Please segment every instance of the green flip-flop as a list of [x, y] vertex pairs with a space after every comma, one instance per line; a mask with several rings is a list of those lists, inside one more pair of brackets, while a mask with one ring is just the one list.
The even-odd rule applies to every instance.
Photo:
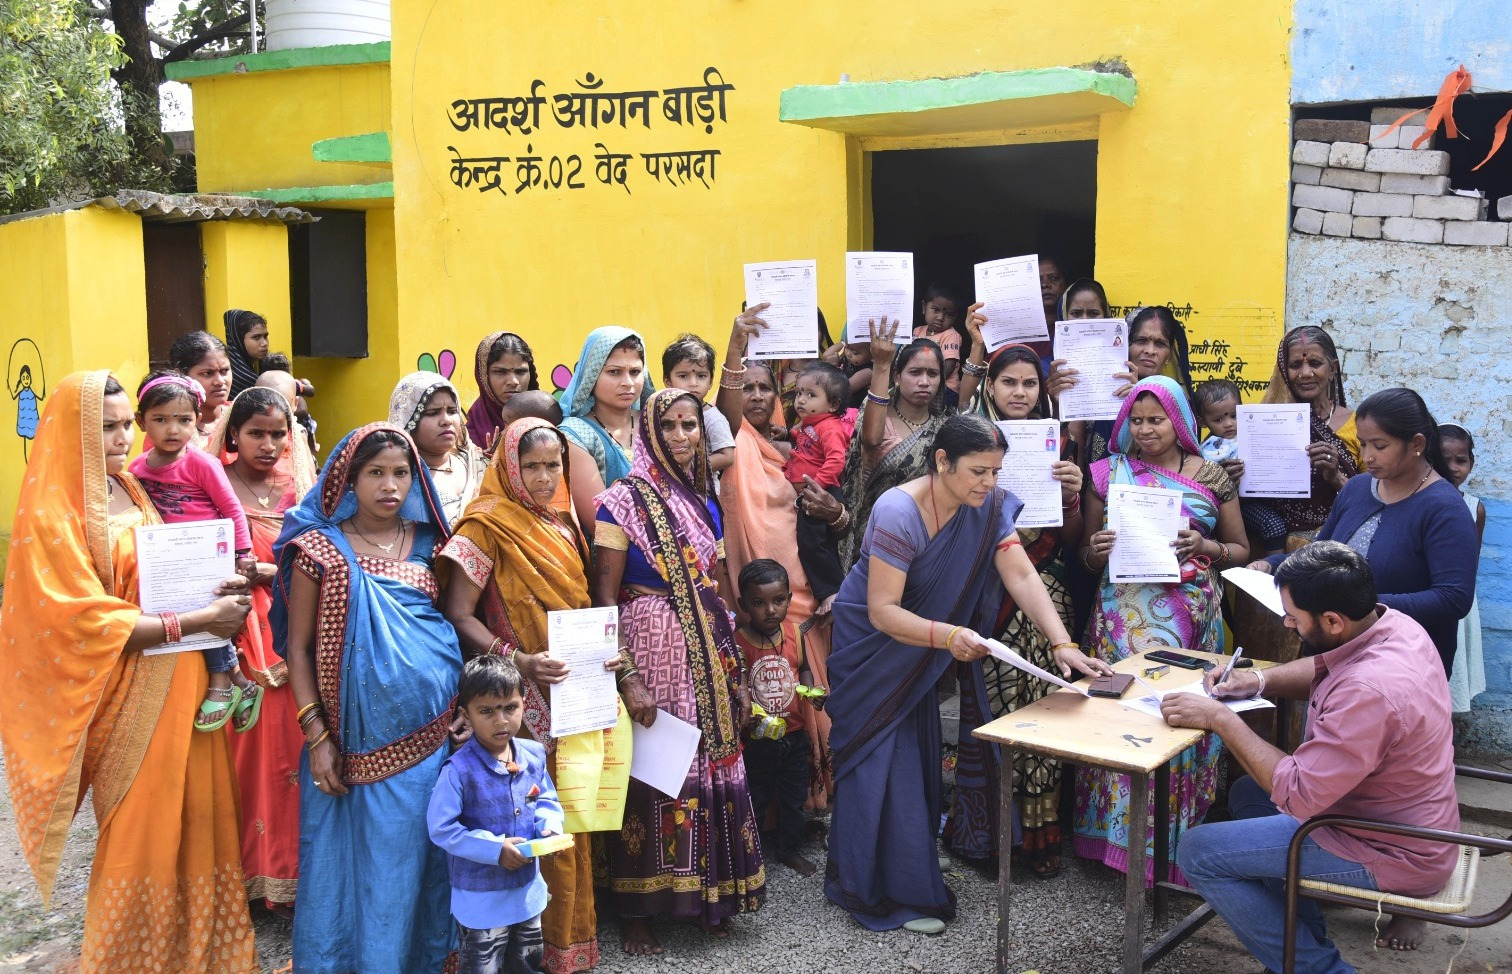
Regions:
[[[234, 686], [230, 690], [230, 700], [203, 700], [199, 709], [199, 714], [205, 716], [217, 716], [213, 722], [207, 724], [195, 719], [195, 731], [210, 733], [222, 730], [230, 719], [235, 709], [241, 701], [240, 689]], [[219, 693], [214, 688], [206, 693]]]
[[234, 718], [240, 718], [250, 712], [244, 723], [238, 725], [233, 718], [232, 727], [238, 733], [244, 733], [252, 729], [258, 722], [266, 691], [260, 684], [253, 684], [247, 691], [243, 692], [238, 703], [234, 705]]

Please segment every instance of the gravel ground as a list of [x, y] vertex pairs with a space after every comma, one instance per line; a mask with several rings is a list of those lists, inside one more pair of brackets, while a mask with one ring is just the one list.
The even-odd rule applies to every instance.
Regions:
[[[610, 974], [686, 971], [762, 974], [800, 970], [859, 972], [993, 972], [996, 931], [996, 886], [973, 870], [957, 866], [946, 875], [958, 898], [958, 916], [939, 938], [897, 931], [880, 935], [863, 930], [825, 899], [822, 892], [822, 850], [812, 846], [807, 853], [821, 865], [821, 873], [804, 879], [779, 864], [768, 876], [768, 904], [756, 915], [736, 919], [730, 938], [717, 943], [693, 925], [664, 923], [655, 928], [667, 951], [654, 958], [631, 958], [620, 951], [612, 917], [600, 924], [603, 960], [598, 970]], [[1101, 866], [1077, 860], [1067, 852], [1065, 872], [1048, 882], [1025, 875], [1016, 892], [1009, 971], [1045, 974], [1081, 974], [1114, 970], [1120, 958], [1123, 876]], [[75, 820], [50, 913], [44, 912], [17, 841], [6, 788], [0, 778], [0, 917], [0, 973], [70, 971], [82, 930], [82, 911], [95, 830], [87, 809]], [[1331, 930], [1346, 955], [1371, 974], [1426, 974], [1443, 970], [1464, 941], [1459, 932], [1436, 928], [1416, 955], [1371, 950], [1372, 913], [1341, 910], [1330, 917]], [[1215, 921], [1155, 969], [1160, 974], [1244, 974], [1259, 967], [1242, 949], [1221, 921]], [[1455, 965], [1457, 972], [1512, 972], [1512, 922], [1489, 931], [1476, 931]], [[253, 913], [263, 971], [270, 974], [289, 962], [290, 923], [260, 910]], [[1483, 864], [1482, 884], [1504, 896], [1512, 886], [1512, 863], [1500, 856]], [[1177, 910], [1189, 901], [1174, 899]]]

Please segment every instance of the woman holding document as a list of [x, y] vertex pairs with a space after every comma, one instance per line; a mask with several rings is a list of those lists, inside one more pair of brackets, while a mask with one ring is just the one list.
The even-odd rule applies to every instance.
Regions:
[[[1223, 638], [1219, 570], [1247, 561], [1248, 548], [1235, 487], [1221, 466], [1201, 458], [1193, 414], [1185, 391], [1171, 378], [1156, 376], [1138, 381], [1124, 402], [1112, 428], [1113, 454], [1091, 465], [1091, 487], [1084, 499], [1085, 538], [1080, 555], [1086, 569], [1103, 577], [1088, 629], [1094, 655], [1111, 662], [1159, 648], [1219, 651]], [[1117, 537], [1104, 520], [1111, 488], [1124, 485], [1180, 491], [1181, 528], [1171, 542], [1182, 580], [1170, 583], [1114, 583], [1108, 570]], [[1127, 865], [1128, 776], [1083, 767], [1078, 774], [1074, 845], [1078, 854], [1124, 871]], [[1214, 796], [1221, 743], [1210, 735], [1173, 760], [1170, 794], [1177, 811], [1171, 822], [1171, 850], [1181, 833], [1200, 822]]]
[[7, 643], [7, 665], [25, 676], [0, 683], [0, 735], [20, 843], [46, 904], [51, 900], [67, 832], [87, 790], [91, 792], [99, 831], [87, 893], [80, 969], [85, 972], [252, 972], [258, 969], [241, 868], [235, 775], [226, 735], [189, 733], [208, 676], [202, 652], [142, 654], [180, 634], [209, 633], [229, 640], [241, 627], [252, 603], [242, 578], [227, 583], [220, 598], [194, 612], [147, 614], [139, 608], [136, 526], [161, 523], [152, 503], [124, 466], [132, 446], [132, 404], [115, 378], [100, 371], [69, 375], [48, 398], [23, 481], [6, 569], [0, 635]]
[[447, 749], [454, 697], [462, 664], [455, 631], [435, 605], [440, 594], [432, 569], [434, 554], [447, 538], [439, 496], [409, 435], [385, 424], [370, 424], [351, 433], [337, 446], [308, 496], [288, 513], [275, 551], [278, 567], [273, 610], [274, 644], [283, 648], [305, 743], [301, 764], [299, 899], [293, 930], [293, 951], [306, 974], [423, 974], [440, 971], [456, 942], [445, 853], [429, 841], [425, 813]]
[[[1071, 638], [1012, 524], [1022, 504], [995, 484], [1006, 446], [1002, 431], [980, 416], [955, 416], [944, 421], [928, 452], [928, 473], [882, 495], [866, 531], [859, 562], [847, 577], [834, 603], [834, 651], [829, 659], [831, 736], [838, 794], [831, 829], [826, 895], [867, 929], [941, 933], [955, 913], [955, 897], [943, 881], [934, 839], [942, 807], [938, 680], [953, 668], [962, 683], [964, 717], [967, 697], [984, 714], [985, 689], [980, 661], [989, 651], [982, 632], [996, 619], [1004, 588], [1052, 644], [1052, 655], [1062, 674], [1108, 672], [1107, 665], [1084, 656]], [[996, 767], [983, 757], [987, 775], [977, 783], [977, 803], [996, 802]], [[963, 737], [963, 751], [975, 740]]]
[[[552, 507], [551, 500], [567, 471], [566, 436], [545, 420], [526, 418], [506, 427], [476, 499], [469, 505], [436, 565], [444, 590], [443, 610], [455, 627], [465, 655], [502, 654], [511, 659], [523, 675], [526, 705], [521, 734], [546, 746], [548, 772], [563, 797], [582, 792], [562, 769], [564, 755], [604, 758], [604, 730], [558, 739], [551, 737], [550, 687], [565, 680], [566, 664], [546, 657], [548, 612], [589, 608], [588, 545], [573, 520]], [[542, 917], [545, 967], [554, 974], [569, 974], [595, 967], [599, 960], [589, 831], [575, 831], [573, 847], [543, 858], [539, 863], [552, 897]]]
[[639, 414], [632, 470], [601, 495], [595, 539], [594, 605], [619, 605], [621, 637], [638, 671], [624, 677], [620, 688], [632, 719], [649, 728], [665, 714], [700, 728], [699, 746], [679, 794], [670, 799], [639, 779], [629, 783], [623, 829], [609, 844], [610, 887], [622, 918], [623, 949], [634, 955], [662, 952], [648, 920], [660, 914], [694, 918], [717, 939], [729, 936], [729, 916], [758, 909], [765, 900], [763, 859], [741, 756], [743, 669], [721, 591], [727, 592], [720, 505], [709, 493], [712, 481], [699, 401], [692, 394], [673, 388], [654, 393]]

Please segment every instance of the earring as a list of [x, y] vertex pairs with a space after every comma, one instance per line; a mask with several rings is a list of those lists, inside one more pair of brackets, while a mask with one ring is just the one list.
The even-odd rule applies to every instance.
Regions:
[[1419, 457], [1421, 456], [1421, 452], [1419, 451], [1415, 451], [1414, 455], [1415, 457]]

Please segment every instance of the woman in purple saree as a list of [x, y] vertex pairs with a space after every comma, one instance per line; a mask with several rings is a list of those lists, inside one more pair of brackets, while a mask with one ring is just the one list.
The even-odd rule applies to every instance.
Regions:
[[873, 508], [857, 562], [836, 596], [829, 710], [837, 795], [831, 832], [826, 895], [868, 929], [940, 933], [955, 910], [954, 896], [943, 884], [935, 841], [942, 813], [939, 706], [933, 689], [941, 676], [955, 665], [965, 693], [985, 694], [980, 661], [988, 649], [975, 627], [992, 624], [1004, 587], [1051, 640], [1061, 672], [1104, 673], [1107, 665], [1087, 658], [1071, 640], [1012, 526], [1022, 503], [995, 485], [1006, 445], [998, 428], [978, 415], [947, 418], [933, 441], [927, 474], [884, 493]]

